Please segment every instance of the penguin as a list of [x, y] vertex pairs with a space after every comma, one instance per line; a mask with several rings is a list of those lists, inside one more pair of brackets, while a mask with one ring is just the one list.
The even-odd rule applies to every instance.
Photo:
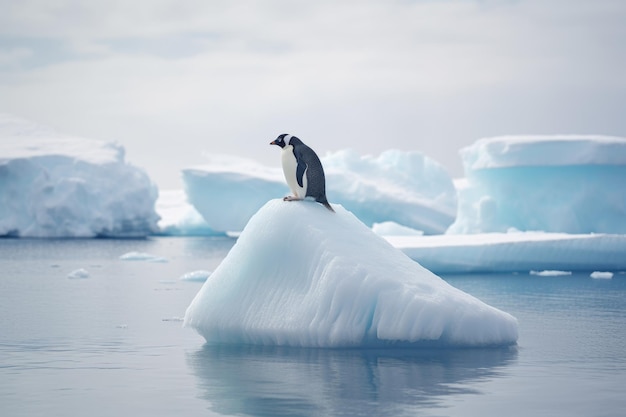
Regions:
[[269, 145], [276, 145], [282, 148], [282, 166], [285, 178], [293, 194], [284, 198], [284, 201], [295, 201], [310, 197], [323, 205], [328, 209], [333, 212], [335, 211], [328, 202], [325, 192], [325, 174], [320, 160], [315, 152], [298, 138], [292, 135], [286, 134], [281, 134], [273, 141]]

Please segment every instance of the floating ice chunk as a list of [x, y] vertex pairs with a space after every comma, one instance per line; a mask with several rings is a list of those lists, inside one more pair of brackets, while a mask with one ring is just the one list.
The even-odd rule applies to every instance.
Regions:
[[165, 258], [161, 257], [147, 253], [132, 251], [134, 252], [129, 252], [120, 256], [120, 260], [131, 261], [142, 261], [158, 263], [166, 263], [169, 261]]
[[212, 272], [204, 270], [199, 270], [191, 272], [185, 274], [179, 278], [180, 280], [184, 281], [205, 282], [212, 273]]
[[69, 279], [85, 279], [90, 277], [90, 276], [89, 272], [85, 269], [81, 268], [71, 272], [67, 277]]
[[204, 284], [186, 311], [185, 325], [195, 328], [210, 343], [335, 347], [410, 346], [478, 346], [515, 344], [518, 336], [517, 322], [515, 318], [453, 287], [391, 246], [340, 205], [334, 205], [336, 213], [332, 213], [319, 204], [308, 202], [287, 202], [272, 199], [254, 215], [227, 256]]
[[546, 276], [565, 276], [572, 275], [571, 271], [550, 270], [545, 270], [539, 271], [531, 270], [529, 275]]
[[162, 321], [167, 322], [183, 322], [184, 320], [184, 318], [175, 316], [176, 317], [167, 318], [163, 318]]
[[118, 144], [61, 135], [48, 128], [11, 116], [0, 114], [0, 236], [33, 237], [143, 237], [156, 232], [158, 216], [153, 208], [158, 190], [144, 171], [125, 162], [125, 149]]
[[596, 279], [612, 279], [614, 274], [611, 272], [607, 272], [595, 271], [590, 274], [590, 276], [591, 278]]
[[626, 268], [626, 235], [585, 234], [579, 235], [561, 233], [519, 232], [517, 233], [494, 233], [459, 235], [415, 236], [384, 236], [386, 240], [428, 269], [439, 273], [502, 272], [540, 270], [587, 271], [597, 268], [608, 270], [620, 270]]
[[395, 223], [396, 222], [386, 221], [388, 222], [376, 223], [372, 224], [372, 231], [377, 234], [381, 236], [419, 236], [423, 235], [423, 231], [418, 230], [414, 229]]

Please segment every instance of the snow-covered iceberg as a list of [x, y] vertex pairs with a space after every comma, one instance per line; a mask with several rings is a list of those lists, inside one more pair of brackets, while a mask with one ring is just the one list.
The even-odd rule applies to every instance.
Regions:
[[[331, 204], [341, 204], [368, 225], [390, 221], [430, 234], [443, 233], [453, 221], [456, 213], [456, 191], [450, 177], [441, 165], [418, 152], [386, 151], [377, 157], [357, 155], [354, 151], [346, 150], [330, 154], [322, 158], [326, 174], [327, 195]], [[276, 167], [270, 168], [247, 159], [209, 155], [208, 164], [183, 170], [183, 178], [189, 201], [205, 219], [211, 229], [218, 231], [241, 231], [252, 215], [269, 200], [290, 194], [278, 162]]]
[[125, 162], [124, 148], [116, 144], [61, 135], [49, 128], [8, 115], [0, 114], [0, 236], [31, 237], [143, 237], [156, 231], [158, 218], [154, 207], [158, 190], [144, 171]]
[[210, 343], [328, 347], [417, 346], [482, 346], [515, 344], [518, 336], [517, 322], [515, 318], [453, 287], [391, 246], [340, 205], [334, 205], [336, 213], [331, 213], [322, 206], [311, 202], [286, 202], [272, 199], [250, 219], [234, 247], [205, 283], [186, 311], [185, 325], [194, 328]]
[[482, 139], [460, 151], [464, 166], [467, 180], [459, 189], [458, 214], [455, 223], [449, 228], [448, 233], [505, 232], [512, 228], [522, 231], [564, 232], [577, 234], [588, 233], [626, 234], [626, 138], [599, 136], [571, 136], [508, 136]]

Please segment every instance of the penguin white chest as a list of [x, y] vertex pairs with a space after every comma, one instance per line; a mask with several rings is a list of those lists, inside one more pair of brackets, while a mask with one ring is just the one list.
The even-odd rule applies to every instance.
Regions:
[[282, 150], [282, 166], [285, 178], [288, 185], [295, 197], [302, 199], [306, 197], [307, 185], [306, 170], [304, 173], [302, 181], [304, 187], [300, 187], [297, 180], [297, 160], [293, 152], [293, 145], [287, 145]]

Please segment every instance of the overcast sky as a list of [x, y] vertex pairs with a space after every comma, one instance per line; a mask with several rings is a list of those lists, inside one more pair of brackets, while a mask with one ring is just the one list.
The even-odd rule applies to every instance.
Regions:
[[387, 148], [421, 151], [443, 164], [455, 178], [463, 173], [457, 150], [482, 137], [509, 134], [587, 133], [626, 136], [626, 0], [522, 0], [412, 1], [408, 0], [320, 1], [93, 0], [89, 1], [39, 0], [0, 0], [0, 111], [54, 126], [63, 133], [119, 142], [126, 147], [128, 161], [145, 168], [162, 188], [180, 187], [179, 169], [204, 162], [202, 152], [228, 153], [253, 158], [265, 164], [279, 164], [279, 149], [267, 145], [280, 133], [295, 134], [321, 154], [350, 147], [362, 154], [376, 154]]

